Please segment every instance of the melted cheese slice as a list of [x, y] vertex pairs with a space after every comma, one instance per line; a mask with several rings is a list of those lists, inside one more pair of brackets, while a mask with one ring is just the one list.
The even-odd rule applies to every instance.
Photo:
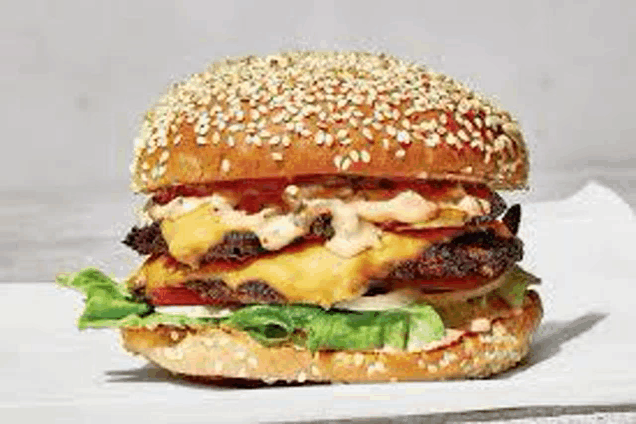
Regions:
[[210, 247], [220, 243], [227, 231], [241, 229], [223, 223], [220, 216], [211, 213], [211, 205], [202, 205], [194, 210], [177, 218], [166, 218], [161, 223], [161, 229], [168, 246], [170, 254], [176, 259], [181, 262], [192, 266], [196, 265], [198, 258], [207, 251]]
[[410, 237], [392, 233], [384, 233], [381, 238], [381, 245], [349, 258], [342, 258], [321, 245], [314, 245], [297, 252], [281, 252], [275, 255], [260, 258], [240, 268], [228, 270], [212, 263], [193, 270], [182, 264], [170, 264], [166, 256], [148, 259], [128, 283], [135, 286], [145, 284], [148, 292], [160, 287], [178, 285], [189, 280], [204, 279], [221, 279], [232, 288], [237, 288], [240, 284], [252, 280], [262, 280], [285, 296], [290, 303], [312, 303], [327, 307], [337, 302], [360, 296], [365, 290], [370, 277], [379, 276], [388, 269], [391, 263], [416, 257], [424, 249], [430, 246], [431, 242], [423, 238]]

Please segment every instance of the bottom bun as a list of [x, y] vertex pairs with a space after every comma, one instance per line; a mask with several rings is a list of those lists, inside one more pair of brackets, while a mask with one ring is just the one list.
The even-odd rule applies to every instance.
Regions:
[[176, 374], [210, 380], [223, 379], [235, 379], [258, 380], [268, 383], [283, 381], [291, 383], [316, 382], [376, 382], [438, 380], [487, 377], [502, 372], [515, 366], [527, 355], [533, 334], [542, 318], [541, 302], [536, 292], [528, 291], [522, 308], [507, 316], [494, 319], [488, 332], [476, 333], [467, 332], [454, 342], [447, 346], [427, 351], [414, 352], [398, 351], [324, 351], [312, 352], [303, 348], [292, 346], [267, 347], [260, 344], [242, 331], [226, 328], [183, 329], [164, 325], [155, 329], [139, 328], [122, 329], [123, 347], [131, 353], [141, 355], [151, 362]]

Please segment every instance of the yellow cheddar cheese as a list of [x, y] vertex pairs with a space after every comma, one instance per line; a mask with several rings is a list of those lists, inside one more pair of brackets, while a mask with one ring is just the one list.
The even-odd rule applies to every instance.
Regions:
[[[222, 242], [225, 234], [232, 230], [256, 231], [260, 239], [263, 235], [259, 229], [265, 228], [262, 224], [269, 221], [261, 216], [255, 215], [249, 216], [232, 211], [221, 214], [214, 210], [213, 204], [204, 204], [184, 214], [173, 217], [167, 217], [161, 221], [162, 234], [167, 243], [171, 256], [181, 263], [187, 264], [192, 267], [197, 267], [199, 259], [209, 248]], [[440, 209], [435, 218], [425, 222], [404, 225], [414, 229], [422, 229], [449, 226], [462, 226], [466, 219], [466, 213], [458, 209]], [[366, 246], [373, 243], [370, 235], [361, 233], [362, 226], [357, 226], [358, 230], [357, 235], [367, 236], [354, 252], [365, 250]], [[333, 242], [326, 247], [342, 256], [343, 249], [333, 249]], [[283, 230], [288, 232], [289, 228], [277, 226], [274, 231]], [[266, 231], [268, 238], [275, 237], [273, 231]], [[287, 236], [282, 238], [291, 240], [299, 235], [293, 233], [293, 237]], [[348, 234], [348, 240], [357, 240], [353, 234]]]
[[134, 285], [144, 283], [149, 291], [160, 287], [177, 285], [189, 280], [202, 279], [221, 279], [232, 288], [237, 288], [240, 284], [252, 280], [262, 280], [285, 296], [289, 302], [313, 303], [328, 307], [337, 302], [359, 296], [366, 288], [369, 278], [387, 270], [389, 264], [415, 257], [432, 243], [423, 238], [411, 237], [386, 232], [382, 237], [381, 246], [367, 250], [351, 258], [342, 258], [321, 245], [313, 245], [299, 251], [281, 253], [257, 259], [237, 269], [227, 270], [213, 263], [197, 269], [192, 269], [184, 265], [168, 265], [168, 258], [164, 256], [148, 259], [129, 282]]
[[224, 234], [231, 230], [237, 230], [236, 226], [230, 226], [222, 222], [221, 217], [212, 213], [212, 205], [206, 204], [197, 208], [190, 212], [175, 218], [167, 218], [161, 221], [161, 228], [163, 236], [167, 243], [171, 255], [178, 261], [192, 266], [196, 266], [198, 262], [198, 258], [207, 251], [210, 247], [220, 243], [223, 239]]

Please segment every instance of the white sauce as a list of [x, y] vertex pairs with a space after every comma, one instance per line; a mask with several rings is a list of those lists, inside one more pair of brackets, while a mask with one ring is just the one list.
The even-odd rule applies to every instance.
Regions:
[[376, 222], [395, 221], [410, 224], [425, 222], [435, 218], [441, 208], [452, 208], [464, 211], [470, 217], [483, 214], [490, 208], [487, 201], [467, 195], [456, 204], [431, 202], [412, 190], [405, 191], [387, 201], [372, 201], [356, 200], [348, 202], [339, 199], [309, 198], [297, 198], [298, 190], [291, 186], [285, 190], [287, 195], [294, 196], [293, 202], [297, 205], [302, 205], [299, 212], [293, 212], [283, 215], [273, 208], [265, 209], [255, 214], [248, 214], [243, 211], [235, 210], [228, 200], [218, 194], [205, 197], [176, 197], [164, 206], [149, 202], [144, 208], [145, 220], [157, 221], [168, 218], [173, 219], [192, 211], [205, 204], [211, 205], [211, 213], [218, 216], [221, 224], [234, 228], [253, 231], [258, 237], [263, 247], [268, 250], [273, 251], [281, 249], [298, 237], [308, 233], [310, 225], [314, 218], [323, 213], [330, 213], [332, 217], [331, 223], [334, 230], [334, 236], [325, 243], [325, 247], [341, 257], [349, 258], [369, 248], [380, 246], [382, 231], [372, 223]]
[[231, 308], [208, 305], [197, 305], [189, 306], [175, 305], [173, 306], [155, 306], [155, 311], [163, 314], [187, 316], [193, 318], [221, 318], [230, 315], [233, 311]]

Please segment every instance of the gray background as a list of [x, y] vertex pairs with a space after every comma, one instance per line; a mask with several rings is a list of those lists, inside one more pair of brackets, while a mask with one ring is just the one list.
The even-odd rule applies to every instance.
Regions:
[[636, 57], [629, 51], [635, 40], [636, 2], [631, 0], [579, 1], [538, 0], [428, 1], [187, 1], [99, 1], [4, 1], [0, 7], [0, 109], [3, 150], [0, 169], [0, 249], [0, 281], [48, 281], [55, 272], [93, 263], [122, 277], [139, 259], [118, 243], [133, 222], [128, 184], [128, 166], [141, 115], [170, 83], [202, 69], [209, 61], [225, 56], [265, 53], [292, 48], [327, 48], [384, 51], [432, 66], [497, 99], [521, 121], [532, 155], [532, 190], [520, 196], [522, 202], [561, 198], [572, 193], [592, 177], [610, 185], [635, 206], [636, 202], [636, 125], [633, 118]]

